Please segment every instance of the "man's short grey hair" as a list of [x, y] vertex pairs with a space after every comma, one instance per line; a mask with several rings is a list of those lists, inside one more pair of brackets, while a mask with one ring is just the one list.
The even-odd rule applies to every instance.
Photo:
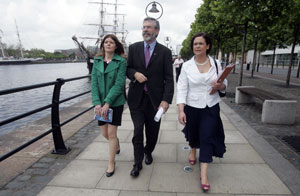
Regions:
[[155, 22], [155, 29], [156, 29], [160, 30], [160, 26], [159, 21], [154, 18], [150, 17], [146, 17], [143, 21], [143, 23], [146, 21], [151, 21]]

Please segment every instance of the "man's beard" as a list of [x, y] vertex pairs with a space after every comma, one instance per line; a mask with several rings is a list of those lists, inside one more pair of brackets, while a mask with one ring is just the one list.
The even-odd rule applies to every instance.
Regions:
[[154, 33], [152, 34], [146, 33], [148, 32], [144, 32], [142, 33], [144, 40], [144, 41], [148, 42], [155, 39], [155, 37], [156, 37]]

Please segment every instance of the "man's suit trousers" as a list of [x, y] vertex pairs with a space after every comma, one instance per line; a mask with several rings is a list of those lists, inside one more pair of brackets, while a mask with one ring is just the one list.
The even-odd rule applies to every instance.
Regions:
[[[134, 127], [134, 134], [132, 140], [132, 141], [134, 148], [134, 154], [135, 164], [141, 164], [143, 160], [144, 156], [144, 152], [146, 154], [151, 154], [153, 151], [157, 142], [160, 125], [160, 121], [155, 123], [154, 118], [158, 108], [154, 108], [151, 102], [149, 95], [145, 92], [144, 91], [142, 100], [140, 104], [140, 107], [137, 107], [137, 109], [131, 109], [130, 111], [131, 117], [133, 121]], [[143, 135], [144, 125], [145, 126], [146, 140], [146, 144], [144, 148], [144, 133]]]

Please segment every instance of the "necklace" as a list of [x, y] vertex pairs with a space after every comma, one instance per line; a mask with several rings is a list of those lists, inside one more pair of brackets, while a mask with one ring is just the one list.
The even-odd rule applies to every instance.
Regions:
[[197, 66], [202, 66], [208, 63], [208, 58], [206, 58], [206, 60], [202, 63], [198, 63], [196, 60], [195, 58], [194, 60]]
[[104, 60], [108, 65], [111, 61], [111, 58], [110, 60], [104, 59]]

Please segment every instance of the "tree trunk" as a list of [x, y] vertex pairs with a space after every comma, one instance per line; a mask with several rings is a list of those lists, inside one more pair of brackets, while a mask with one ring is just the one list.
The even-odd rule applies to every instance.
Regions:
[[257, 68], [257, 73], [259, 70], [260, 60], [261, 52], [259, 51], [258, 61]]
[[226, 50], [223, 48], [221, 50], [221, 65], [223, 70], [224, 65], [225, 53], [224, 51]]
[[[236, 41], [235, 50], [234, 62], [232, 63], [236, 64], [237, 56], [237, 50], [238, 44]], [[236, 66], [234, 66], [233, 71], [234, 74], [235, 72]]]
[[229, 63], [229, 59], [230, 53], [231, 52], [227, 53], [225, 62], [225, 66], [227, 66]]
[[248, 25], [248, 21], [247, 20], [244, 24], [244, 33], [243, 38], [242, 49], [242, 53], [240, 69], [240, 75], [239, 86], [242, 86], [243, 70], [244, 59], [244, 55], [246, 44], [246, 38]]
[[295, 46], [297, 42], [297, 37], [299, 29], [299, 26], [297, 25], [295, 25], [293, 36], [294, 41], [293, 42], [291, 54], [290, 60], [290, 64], [288, 70], [286, 83], [286, 87], [289, 87], [290, 80], [291, 74], [291, 70], [293, 63], [293, 57]]
[[256, 35], [255, 45], [254, 49], [254, 53], [252, 63], [251, 77], [253, 78], [256, 64], [256, 57], [257, 49], [258, 39]]
[[271, 74], [273, 74], [273, 70], [275, 58], [276, 44], [273, 49], [273, 54], [271, 68]]
[[300, 68], [300, 57], [298, 52], [298, 65], [297, 76], [295, 77], [299, 78]]

